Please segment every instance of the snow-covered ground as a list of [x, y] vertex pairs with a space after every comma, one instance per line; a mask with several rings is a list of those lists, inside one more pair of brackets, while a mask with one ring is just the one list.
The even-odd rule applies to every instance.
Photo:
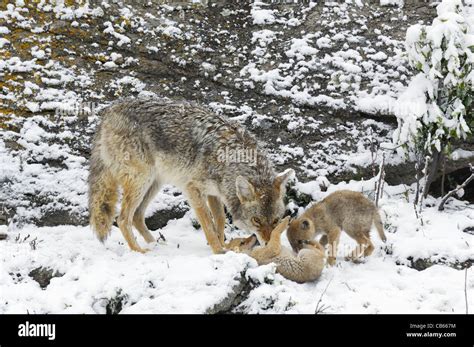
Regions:
[[[64, 226], [39, 228], [32, 226], [7, 231], [8, 239], [0, 242], [0, 313], [105, 313], [108, 304], [120, 301], [120, 313], [200, 313], [211, 312], [235, 292], [243, 278], [251, 278], [252, 289], [233, 311], [252, 313], [313, 313], [317, 310], [326, 313], [465, 313], [465, 285], [469, 307], [474, 307], [474, 277], [472, 268], [467, 271], [447, 266], [474, 260], [474, 206], [455, 200], [448, 203], [444, 212], [438, 212], [435, 199], [429, 197], [422, 215], [423, 227], [416, 217], [411, 203], [412, 195], [405, 186], [388, 186], [379, 205], [389, 241], [384, 245], [374, 232], [372, 236], [377, 250], [362, 263], [357, 264], [344, 261], [343, 255], [355, 245], [344, 233], [341, 242], [337, 266], [325, 268], [320, 279], [314, 283], [298, 284], [285, 279], [276, 273], [273, 265], [258, 267], [254, 260], [245, 255], [231, 252], [223, 255], [212, 255], [202, 231], [194, 229], [192, 212], [188, 212], [182, 219], [170, 221], [167, 226], [154, 232], [155, 236], [163, 235], [166, 240], [155, 245], [144, 255], [133, 252], [128, 249], [119, 230], [115, 227], [105, 245], [97, 241], [88, 227]], [[373, 181], [353, 182], [330, 185], [327, 192], [321, 192], [316, 184], [297, 184], [301, 191], [311, 193], [316, 200], [336, 190], [348, 188], [369, 193], [373, 191]], [[45, 289], [29, 276], [30, 271], [39, 267], [50, 268], [64, 275], [52, 279]], [[425, 259], [438, 264], [421, 271], [411, 268], [408, 258]], [[227, 236], [235, 236], [229, 227]]]
[[[380, 205], [388, 239], [385, 245], [373, 234], [376, 252], [361, 264], [344, 262], [344, 253], [353, 248], [355, 243], [343, 234], [337, 266], [326, 269], [317, 283], [297, 284], [278, 276], [273, 265], [258, 267], [255, 261], [243, 254], [212, 255], [201, 230], [195, 230], [193, 211], [152, 233], [165, 238], [144, 255], [131, 252], [116, 227], [104, 246], [95, 239], [87, 224], [87, 180], [91, 138], [99, 119], [96, 110], [123, 96], [151, 97], [155, 95], [195, 100], [243, 124], [261, 139], [278, 169], [293, 167], [304, 183], [296, 183], [297, 190], [311, 195], [315, 202], [338, 188], [358, 190], [373, 198], [374, 180], [334, 184], [322, 193], [318, 182], [371, 177], [370, 165], [379, 166], [382, 157], [379, 145], [396, 175], [406, 157], [391, 150], [397, 98], [405, 91], [406, 101], [419, 95], [406, 88], [414, 72], [408, 68], [404, 42], [406, 29], [416, 23], [430, 24], [436, 11], [430, 6], [419, 6], [398, 0], [381, 0], [379, 5], [362, 0], [303, 2], [296, 7], [256, 0], [243, 6], [239, 2], [201, 6], [151, 6], [134, 1], [102, 2], [93, 7], [61, 1], [26, 2], [18, 0], [0, 4], [0, 218], [7, 214], [10, 226], [0, 226], [9, 238], [0, 241], [0, 313], [201, 313], [205, 312], [294, 313], [465, 313], [466, 301], [474, 308], [474, 270], [462, 268], [474, 261], [474, 205], [451, 199], [443, 212], [436, 211], [440, 199], [426, 198], [420, 220], [413, 210], [413, 186], [386, 186]], [[151, 204], [147, 217], [178, 207], [186, 209], [184, 197], [168, 186]], [[43, 289], [30, 273], [40, 268], [58, 273]], [[473, 155], [472, 147], [456, 149], [451, 158], [468, 161]], [[474, 24], [473, 0], [465, 0], [469, 21]], [[242, 235], [228, 226], [227, 237]], [[76, 224], [40, 228], [37, 224], [54, 225], [64, 223]], [[291, 201], [289, 208], [299, 208]]]

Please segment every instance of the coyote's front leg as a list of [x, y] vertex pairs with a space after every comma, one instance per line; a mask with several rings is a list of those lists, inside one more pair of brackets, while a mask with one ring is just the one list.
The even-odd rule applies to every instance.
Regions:
[[224, 233], [226, 217], [225, 215], [224, 206], [221, 200], [216, 196], [208, 196], [208, 203], [214, 222], [215, 230], [217, 233], [219, 240], [223, 245], [225, 241], [224, 238]]
[[207, 205], [205, 196], [201, 192], [192, 182], [187, 185], [187, 190], [186, 188], [189, 203], [190, 203], [192, 209], [194, 209], [196, 216], [205, 234], [208, 243], [212, 249], [214, 253], [218, 254], [220, 253], [224, 253], [224, 249], [222, 244], [219, 239], [218, 235], [215, 229], [211, 214]]

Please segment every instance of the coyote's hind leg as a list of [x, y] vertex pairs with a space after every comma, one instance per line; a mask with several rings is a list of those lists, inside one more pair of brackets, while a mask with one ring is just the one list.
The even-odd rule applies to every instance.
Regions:
[[146, 193], [142, 201], [135, 212], [133, 219], [133, 223], [135, 227], [143, 237], [147, 243], [151, 243], [156, 241], [146, 225], [144, 216], [147, 207], [159, 191], [160, 187], [159, 183], [156, 181], [154, 181]]
[[118, 224], [121, 231], [131, 250], [143, 253], [147, 252], [139, 246], [133, 234], [132, 228], [133, 218], [137, 209], [144, 197], [150, 186], [150, 180], [146, 175], [138, 173], [134, 175], [130, 173], [125, 175], [121, 178], [121, 182], [123, 189], [123, 195], [120, 214], [118, 221]]

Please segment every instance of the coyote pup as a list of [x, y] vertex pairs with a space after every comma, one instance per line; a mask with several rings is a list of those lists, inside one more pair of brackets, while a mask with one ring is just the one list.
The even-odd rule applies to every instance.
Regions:
[[358, 245], [347, 259], [355, 260], [361, 256], [362, 252], [364, 256], [368, 256], [373, 252], [374, 248], [369, 235], [372, 224], [374, 224], [381, 239], [385, 242], [386, 238], [380, 216], [375, 205], [360, 193], [347, 190], [341, 190], [328, 195], [326, 198], [307, 209], [300, 217], [291, 222], [287, 235], [291, 245], [295, 251], [299, 250], [307, 241], [312, 240], [319, 234], [323, 234], [320, 241], [323, 246], [329, 243], [330, 247], [328, 259], [328, 265], [334, 265], [341, 231], [342, 228], [350, 237], [357, 241]]
[[228, 249], [249, 254], [252, 257], [256, 259], [259, 265], [264, 265], [273, 262], [277, 264], [277, 272], [286, 278], [299, 283], [313, 281], [319, 278], [324, 267], [325, 259], [325, 249], [316, 241], [302, 245], [302, 249], [296, 255], [292, 250], [281, 245], [281, 234], [288, 227], [289, 221], [289, 217], [285, 217], [271, 233], [270, 241], [264, 246], [254, 248], [257, 242], [257, 237], [253, 235], [247, 238], [237, 238], [230, 241], [226, 246]]
[[[95, 233], [102, 242], [109, 234], [114, 219], [119, 187], [124, 191], [118, 223], [120, 229], [130, 248], [135, 251], [144, 252], [132, 234], [132, 223], [147, 242], [153, 242], [154, 238], [144, 223], [145, 210], [163, 184], [173, 184], [184, 192], [200, 223], [213, 253], [223, 252], [225, 219], [224, 204], [228, 209], [235, 225], [243, 229], [256, 232], [262, 244], [269, 240], [271, 231], [282, 217], [285, 209], [283, 199], [286, 181], [294, 172], [290, 168], [277, 176], [269, 160], [254, 138], [240, 126], [193, 103], [168, 101], [160, 99], [148, 100], [133, 100], [129, 99], [110, 106], [103, 111], [103, 118], [95, 137], [91, 156], [89, 182], [89, 201], [90, 223]], [[235, 152], [253, 153], [255, 157], [251, 161], [239, 160], [230, 163], [222, 154], [230, 151]]]

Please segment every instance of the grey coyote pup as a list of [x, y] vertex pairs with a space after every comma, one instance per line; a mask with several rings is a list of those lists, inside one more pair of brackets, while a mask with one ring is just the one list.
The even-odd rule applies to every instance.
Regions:
[[[153, 242], [154, 238], [144, 223], [145, 210], [163, 184], [171, 184], [182, 190], [195, 213], [204, 232], [208, 242], [214, 253], [224, 252], [225, 205], [232, 216], [233, 222], [239, 228], [256, 233], [263, 244], [270, 239], [270, 233], [283, 216], [285, 208], [283, 201], [286, 182], [295, 171], [289, 169], [277, 175], [266, 155], [257, 142], [243, 127], [196, 104], [187, 102], [175, 102], [162, 99], [128, 99], [110, 106], [103, 111], [103, 118], [95, 137], [90, 161], [89, 194], [90, 223], [99, 240], [104, 241], [110, 232], [114, 219], [119, 187], [123, 190], [118, 225], [130, 248], [135, 251], [144, 252], [137, 242], [132, 231], [132, 224], [147, 242]], [[244, 160], [226, 161], [222, 153], [252, 153], [255, 157], [251, 162]]]
[[277, 272], [286, 278], [299, 283], [313, 281], [319, 278], [323, 270], [325, 262], [325, 249], [316, 241], [302, 245], [301, 249], [297, 254], [290, 249], [281, 245], [281, 234], [287, 229], [289, 222], [289, 217], [285, 217], [271, 233], [270, 241], [264, 246], [256, 247], [257, 239], [255, 235], [245, 238], [237, 238], [230, 241], [226, 246], [230, 250], [246, 253], [257, 260], [258, 265], [264, 265], [273, 262], [277, 265]]

